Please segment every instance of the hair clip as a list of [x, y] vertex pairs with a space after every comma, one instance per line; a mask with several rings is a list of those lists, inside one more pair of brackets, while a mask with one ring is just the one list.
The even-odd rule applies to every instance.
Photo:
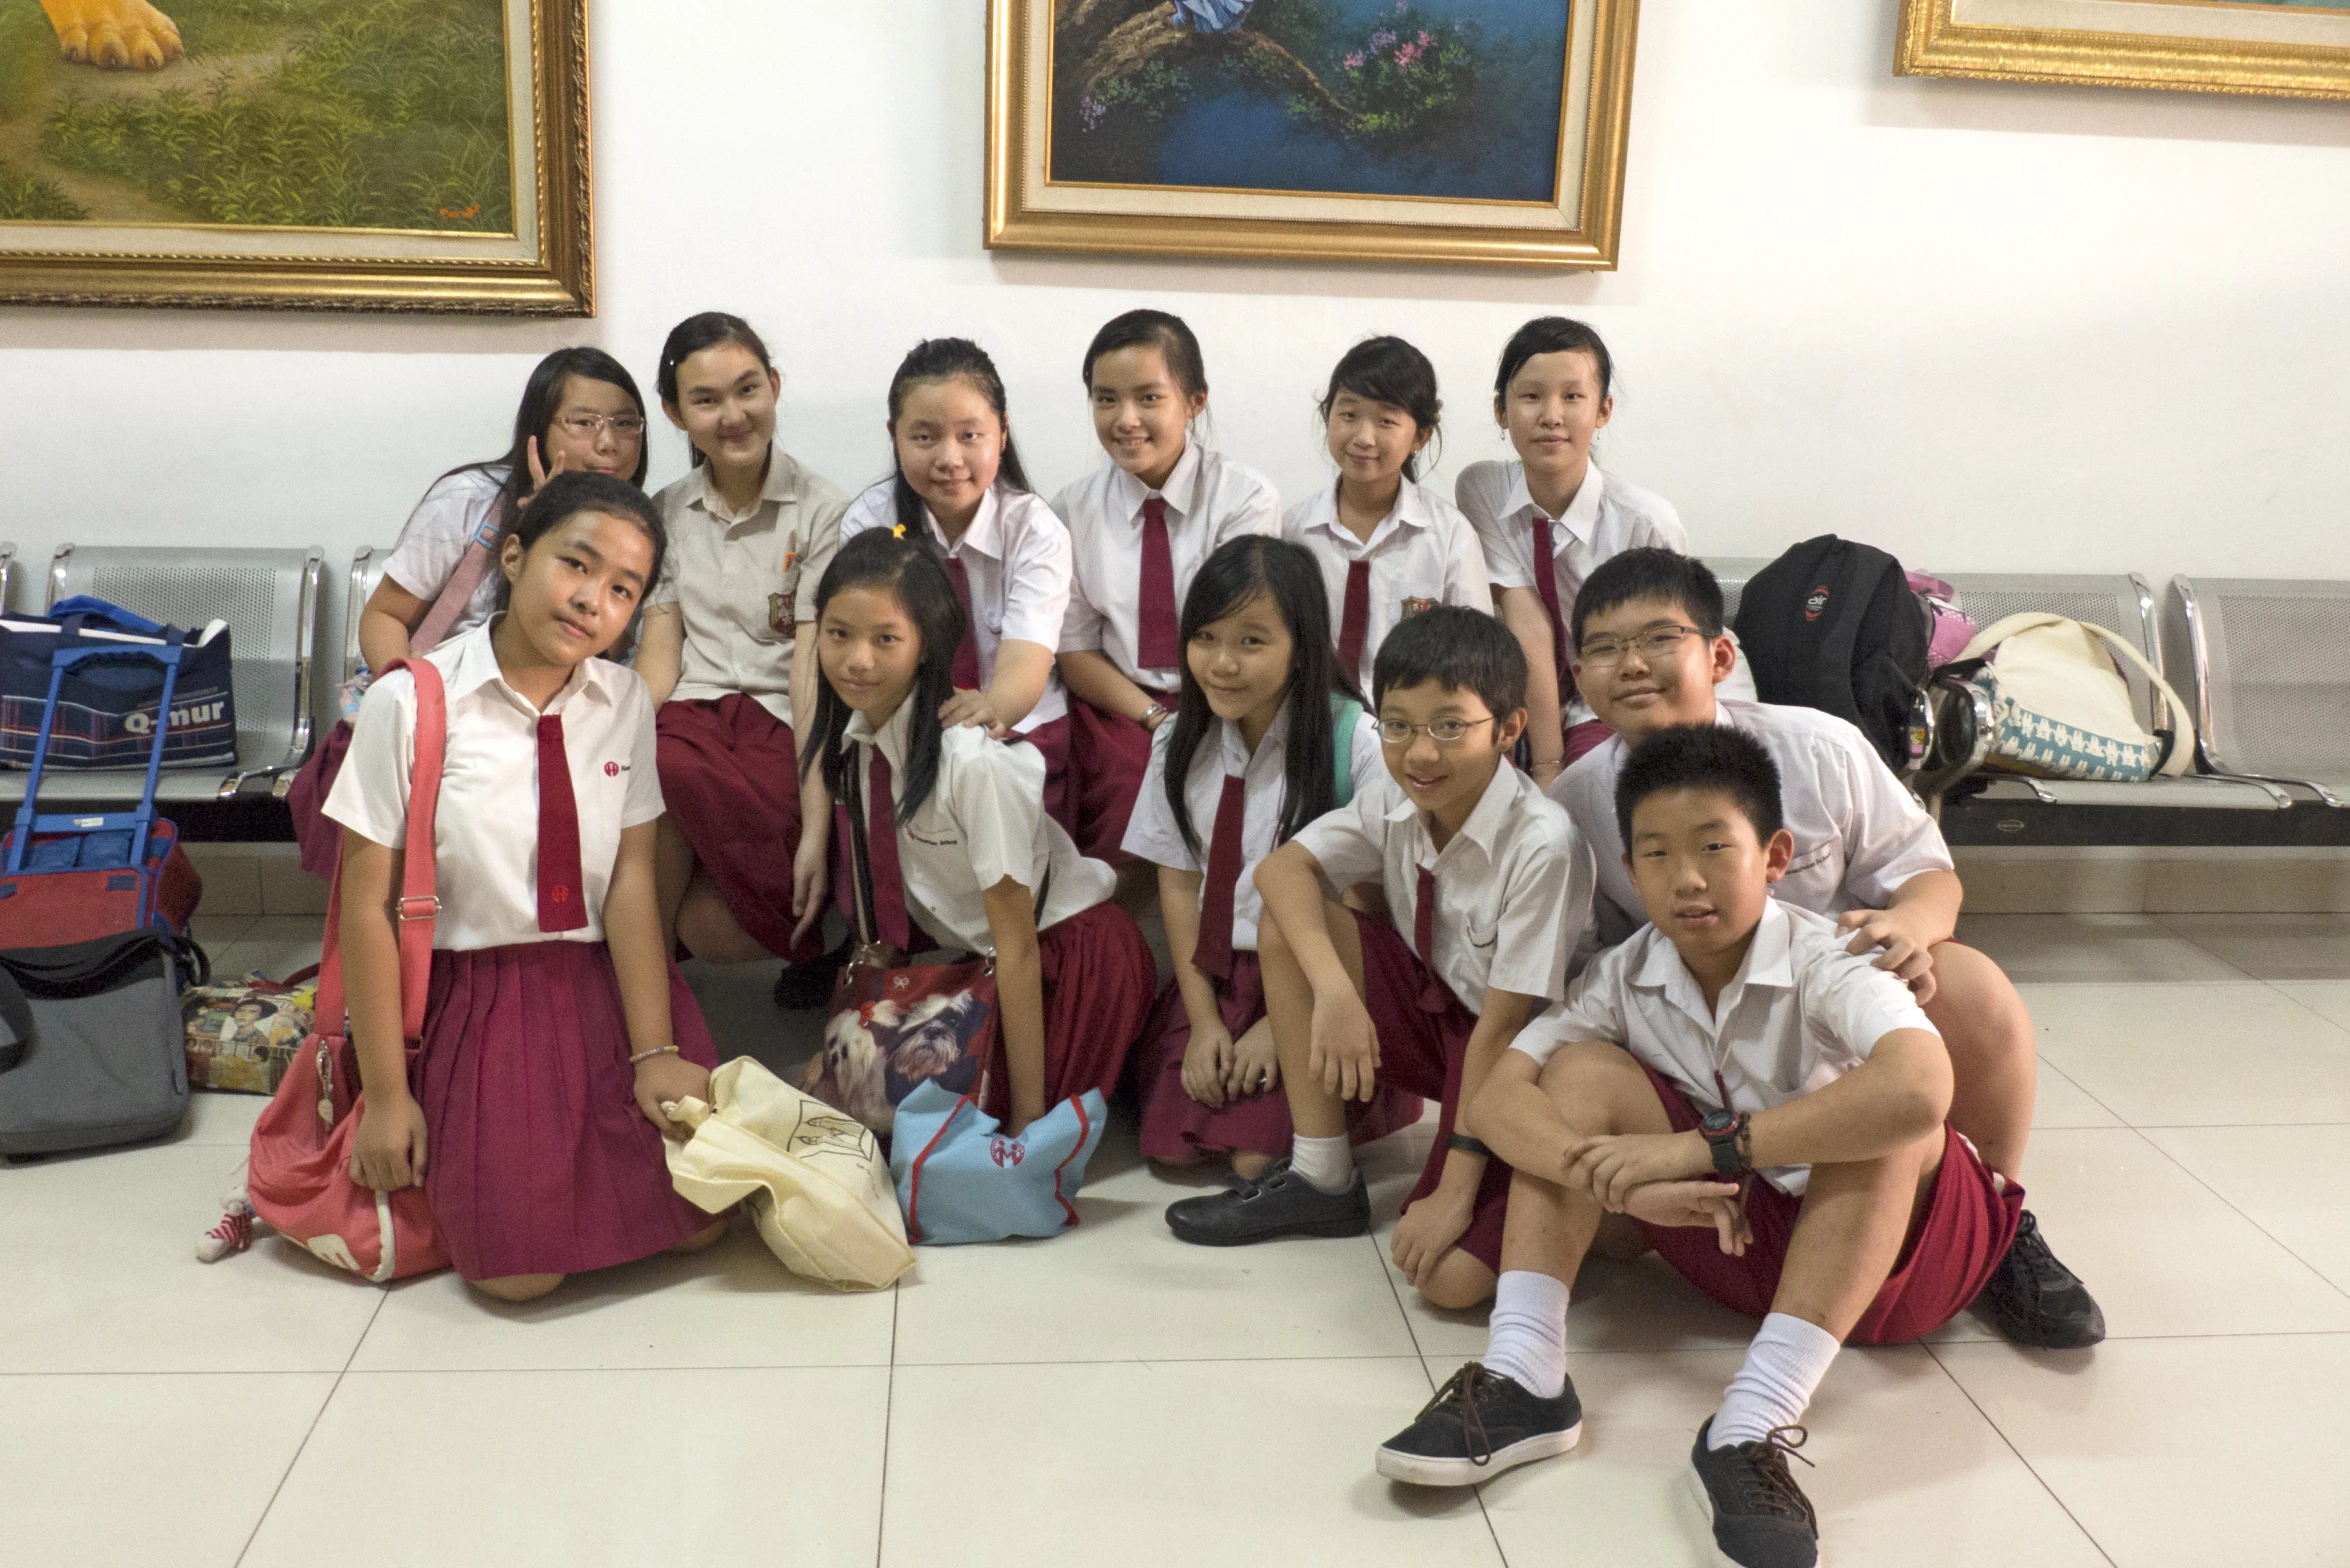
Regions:
[[901, 541], [905, 538], [906, 526], [902, 522], [892, 526], [891, 532], [892, 538]]

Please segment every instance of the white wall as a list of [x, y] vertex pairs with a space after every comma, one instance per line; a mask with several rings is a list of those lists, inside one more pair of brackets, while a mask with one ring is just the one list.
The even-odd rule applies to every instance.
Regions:
[[[1602, 462], [1676, 500], [1701, 552], [1761, 555], [1830, 528], [1943, 568], [2350, 576], [2350, 300], [2350, 117], [2340, 105], [1893, 79], [1894, 0], [1812, 0], [1773, 6], [1649, 0], [1640, 39], [1622, 271], [1580, 276], [990, 256], [979, 248], [983, 48], [981, 0], [604, 0], [595, 7], [594, 78], [601, 316], [557, 323], [29, 310], [0, 311], [0, 532], [38, 561], [58, 540], [325, 543], [332, 553], [391, 537], [421, 488], [445, 466], [499, 450], [527, 367], [551, 346], [602, 343], [647, 379], [667, 326], [698, 308], [735, 308], [765, 328], [785, 367], [787, 444], [851, 489], [886, 471], [881, 396], [894, 361], [919, 336], [958, 331], [990, 345], [1011, 382], [1015, 425], [1037, 483], [1050, 490], [1096, 458], [1075, 365], [1090, 331], [1114, 311], [1145, 301], [1183, 312], [1205, 340], [1218, 442], [1296, 494], [1326, 474], [1309, 404], [1346, 344], [1375, 330], [1406, 334], [1438, 361], [1453, 418], [1439, 482], [1503, 446], [1485, 414], [1494, 356], [1519, 320], [1554, 309], [1588, 316], [1617, 348], [1624, 387]], [[651, 480], [683, 471], [683, 442], [661, 430]]]

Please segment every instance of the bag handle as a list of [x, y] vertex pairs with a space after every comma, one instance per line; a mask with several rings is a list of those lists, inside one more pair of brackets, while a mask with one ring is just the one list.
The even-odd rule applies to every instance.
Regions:
[[[495, 545], [503, 532], [506, 514], [505, 496], [501, 492], [468, 542], [460, 561], [408, 642], [411, 661], [438, 647], [493, 565]], [[395, 661], [394, 668], [406, 661]]]
[[2073, 625], [2087, 631], [2144, 676], [2161, 697], [2172, 728], [2157, 728], [2153, 734], [2165, 748], [2154, 773], [2158, 776], [2184, 776], [2195, 749], [2196, 732], [2191, 710], [2178, 693], [2129, 640], [2095, 622], [2077, 621], [2049, 612], [2018, 612], [1982, 629], [1959, 656], [1960, 660], [1984, 659], [2002, 644], [2027, 631], [2053, 626]]

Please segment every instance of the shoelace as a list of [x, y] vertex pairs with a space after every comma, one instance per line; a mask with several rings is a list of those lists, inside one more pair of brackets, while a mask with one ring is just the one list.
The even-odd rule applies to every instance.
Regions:
[[1816, 1524], [1813, 1507], [1795, 1484], [1786, 1462], [1790, 1456], [1810, 1466], [1814, 1463], [1797, 1451], [1807, 1442], [1808, 1431], [1800, 1425], [1785, 1425], [1771, 1429], [1762, 1441], [1736, 1445], [1751, 1457], [1752, 1466], [1740, 1472], [1743, 1500], [1751, 1511], [1798, 1518]]
[[251, 1209], [241, 1204], [223, 1212], [219, 1221], [209, 1230], [204, 1233], [204, 1240], [218, 1244], [217, 1256], [249, 1249], [252, 1239], [253, 1215]]
[[1463, 1364], [1423, 1408], [1417, 1420], [1457, 1404], [1464, 1449], [1472, 1464], [1481, 1467], [1491, 1463], [1492, 1451], [1478, 1404], [1478, 1395], [1484, 1386], [1502, 1382], [1476, 1361]]

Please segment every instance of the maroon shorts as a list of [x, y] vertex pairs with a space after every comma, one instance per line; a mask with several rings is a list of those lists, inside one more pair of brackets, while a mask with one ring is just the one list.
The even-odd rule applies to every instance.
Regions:
[[[1153, 742], [1152, 733], [1141, 724], [1074, 698], [1070, 699], [1067, 795], [1071, 814], [1084, 831], [1072, 834], [1083, 853], [1117, 866], [1132, 858], [1121, 848], [1131, 814], [1147, 770]], [[1147, 694], [1171, 710], [1176, 697], [1144, 688]]]
[[[1356, 912], [1365, 979], [1365, 1003], [1380, 1044], [1379, 1084], [1441, 1104], [1437, 1136], [1421, 1175], [1406, 1201], [1406, 1208], [1435, 1192], [1448, 1155], [1447, 1141], [1456, 1119], [1466, 1048], [1478, 1018], [1447, 990], [1447, 1009], [1433, 1014], [1419, 1004], [1424, 985], [1432, 982], [1441, 989], [1410, 946], [1385, 918]], [[1511, 1171], [1501, 1158], [1488, 1158], [1469, 1226], [1456, 1244], [1498, 1274]]]
[[[1946, 1126], [1944, 1155], [1925, 1214], [1905, 1242], [1890, 1274], [1846, 1341], [1851, 1344], [1877, 1345], [1910, 1342], [1941, 1326], [1969, 1305], [2009, 1249], [2021, 1217], [2025, 1189], [2011, 1183], [2001, 1192], [1969, 1143]], [[1711, 1299], [1753, 1318], [1770, 1312], [1802, 1203], [1757, 1176], [1749, 1181], [1746, 1206], [1753, 1237], [1743, 1257], [1722, 1254], [1713, 1229], [1641, 1227], [1648, 1241], [1680, 1275]], [[1696, 1128], [1703, 1118], [1674, 1084], [1642, 1064], [1675, 1132]]]
[[[1182, 1084], [1182, 1065], [1194, 1031], [1177, 983], [1170, 981], [1163, 990], [1131, 1064], [1142, 1104], [1141, 1149], [1148, 1158], [1179, 1164], [1241, 1150], [1279, 1157], [1290, 1151], [1294, 1128], [1285, 1095], [1278, 1087], [1231, 1100], [1213, 1109], [1192, 1098]], [[1424, 1101], [1381, 1077], [1370, 1102], [1347, 1101], [1347, 1125], [1352, 1143], [1367, 1143], [1420, 1120]], [[1234, 952], [1231, 976], [1217, 985], [1218, 1006], [1225, 1027], [1235, 1041], [1264, 1016], [1261, 968], [1256, 952]]]
[[800, 788], [793, 731], [753, 698], [737, 692], [716, 700], [668, 701], [656, 713], [659, 776], [668, 813], [744, 933], [774, 954], [804, 963], [822, 954], [820, 926], [795, 950], [792, 938], [793, 863], [801, 832]]
[[[1113, 903], [1103, 903], [1048, 927], [1039, 938], [1046, 1062], [1045, 1100], [1048, 1106], [1095, 1088], [1107, 1097], [1114, 1092], [1131, 1048], [1142, 1031], [1152, 1006], [1156, 975], [1155, 964], [1144, 937], [1130, 916]], [[1009, 1073], [995, 1073], [990, 1078], [982, 1109], [1001, 1120], [1010, 1111]]]
[[1076, 792], [1069, 783], [1072, 722], [1067, 714], [1060, 718], [1007, 737], [1008, 741], [1028, 743], [1043, 756], [1046, 764], [1044, 803], [1045, 814], [1079, 843], [1083, 843], [1076, 814]]

